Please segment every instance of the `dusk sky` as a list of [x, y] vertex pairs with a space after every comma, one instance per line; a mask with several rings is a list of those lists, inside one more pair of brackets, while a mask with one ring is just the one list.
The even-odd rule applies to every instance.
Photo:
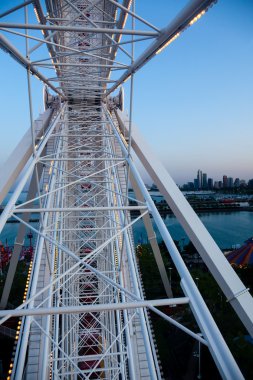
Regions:
[[[252, 162], [253, 136], [253, 4], [253, 0], [219, 0], [199, 21], [189, 28], [165, 50], [158, 55], [135, 75], [134, 92], [134, 106], [133, 119], [162, 161], [176, 182], [180, 184], [192, 180], [196, 175], [197, 170], [201, 169], [215, 179], [221, 179], [223, 174], [246, 179], [253, 178]], [[1, 138], [0, 165], [5, 160], [29, 126], [29, 116], [26, 79], [26, 71], [1, 50], [0, 54], [1, 76]], [[166, 26], [187, 2], [180, 0], [176, 1], [158, 0], [136, 0], [136, 11], [155, 25], [161, 28]], [[33, 90], [34, 116], [43, 110], [41, 85], [34, 77]], [[1, 20], [24, 23], [23, 10]], [[24, 52], [24, 41], [8, 35], [8, 38]], [[7, 2], [1, 2], [0, 12], [5, 11]], [[43, 54], [37, 53], [36, 58], [46, 57], [46, 51], [42, 50]], [[129, 81], [125, 84], [126, 98], [129, 93]], [[136, 57], [141, 52], [141, 45], [136, 47]], [[21, 2], [16, 0], [10, 2], [13, 6]], [[41, 37], [41, 33], [32, 33]], [[142, 29], [146, 28], [137, 24]]]

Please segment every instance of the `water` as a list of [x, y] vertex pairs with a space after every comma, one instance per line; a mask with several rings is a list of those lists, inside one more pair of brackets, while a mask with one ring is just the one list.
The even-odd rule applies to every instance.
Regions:
[[[6, 242], [9, 246], [13, 246], [15, 241], [16, 236], [18, 231], [19, 223], [7, 223], [3, 229], [0, 235], [0, 240], [5, 246]], [[27, 246], [29, 246], [30, 241], [27, 237], [28, 232], [31, 230], [27, 229], [26, 234], [24, 241], [24, 245]], [[30, 223], [34, 228], [38, 228], [38, 223], [34, 222], [31, 223]], [[34, 239], [31, 241], [34, 242]], [[35, 238], [35, 234], [33, 234], [34, 236]]]
[[[253, 235], [253, 212], [242, 211], [240, 212], [234, 212], [204, 213], [199, 216], [201, 220], [218, 245], [221, 249], [230, 248], [235, 245], [244, 243], [244, 241]], [[181, 245], [189, 243], [189, 240], [185, 232], [174, 216], [168, 215], [163, 219], [173, 239], [180, 241]], [[142, 220], [139, 220], [134, 224], [133, 229], [135, 243], [147, 243], [147, 235]], [[161, 240], [161, 236], [152, 219], [154, 229], [159, 242]]]
[[[200, 218], [218, 245], [221, 249], [228, 248], [239, 244], [242, 245], [244, 241], [253, 235], [253, 212], [244, 211], [229, 212], [205, 213], [200, 215]], [[181, 246], [189, 242], [187, 236], [175, 217], [171, 215], [167, 215], [164, 220], [165, 223], [174, 240], [180, 240]], [[0, 240], [5, 244], [7, 238], [9, 245], [13, 245], [18, 229], [18, 223], [8, 223], [4, 228], [0, 236]], [[135, 243], [147, 242], [147, 235], [142, 220], [140, 220], [134, 224], [133, 229]], [[153, 199], [159, 202], [164, 198], [157, 192], [151, 193]], [[25, 201], [27, 193], [23, 192], [20, 197], [19, 202]], [[158, 240], [161, 241], [161, 237], [153, 221], [153, 224]], [[6, 198], [5, 203], [10, 198], [11, 193], [10, 192]], [[29, 241], [26, 237], [25, 245], [29, 245]], [[32, 223], [32, 225], [37, 226], [37, 224]], [[131, 196], [135, 196], [132, 193]]]
[[[26, 201], [27, 196], [27, 192], [26, 191], [22, 191], [20, 195], [18, 200], [16, 204], [19, 204]], [[13, 194], [12, 192], [9, 192], [6, 196], [1, 205], [4, 206], [7, 204]]]
[[[253, 212], [243, 211], [241, 212], [207, 213], [200, 214], [200, 218], [218, 245], [221, 249], [230, 248], [234, 245], [241, 244], [247, 239], [253, 235]], [[164, 221], [171, 235], [174, 240], [180, 240], [180, 245], [187, 244], [189, 240], [183, 229], [177, 221], [175, 217], [171, 215], [167, 215]], [[5, 244], [7, 238], [9, 245], [13, 245], [18, 228], [19, 223], [8, 223], [4, 228], [0, 236], [0, 240]], [[134, 224], [133, 229], [135, 243], [147, 243], [147, 235], [142, 220], [139, 220]], [[152, 218], [153, 225], [159, 242], [161, 241], [161, 237]], [[26, 237], [25, 245], [29, 245], [29, 241]], [[37, 226], [37, 223], [30, 223], [34, 226]]]
[[[0, 235], [0, 241], [5, 245], [6, 243], [10, 246], [14, 245], [15, 239], [18, 231], [19, 223], [7, 223], [3, 229]], [[20, 196], [16, 204], [19, 204], [26, 201], [27, 196], [27, 192], [25, 191], [21, 192]], [[9, 192], [2, 203], [2, 206], [5, 206], [8, 202], [13, 193]], [[29, 245], [30, 241], [27, 237], [27, 236], [25, 236], [24, 243], [25, 246]], [[32, 216], [33, 219], [38, 219], [39, 215], [34, 213]], [[36, 228], [38, 225], [38, 223], [32, 221], [31, 225]], [[38, 205], [38, 201], [34, 202], [35, 205]], [[29, 228], [26, 233], [26, 235], [29, 231]]]

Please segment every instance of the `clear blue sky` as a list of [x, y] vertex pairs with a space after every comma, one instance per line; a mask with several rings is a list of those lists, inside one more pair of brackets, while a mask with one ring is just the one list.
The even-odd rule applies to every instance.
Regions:
[[[195, 178], [197, 169], [201, 169], [214, 179], [219, 179], [224, 175], [248, 179], [253, 177], [252, 163], [253, 137], [253, 0], [220, 0], [201, 19], [185, 32], [165, 50], [145, 66], [135, 77], [134, 120], [161, 159], [176, 182], [181, 184]], [[27, 103], [26, 71], [0, 50], [1, 79], [1, 139], [0, 164], [4, 161], [29, 126], [29, 117]], [[137, 0], [136, 11], [158, 27], [164, 27], [187, 2], [182, 0]], [[36, 116], [42, 108], [42, 91], [41, 86], [34, 78], [33, 83], [34, 113]], [[23, 11], [18, 11], [15, 15], [5, 20], [23, 22]], [[11, 37], [12, 41], [24, 51], [24, 41]], [[6, 2], [1, 2], [0, 11], [6, 9]], [[136, 57], [141, 52], [141, 46], [136, 46]], [[129, 82], [125, 86], [127, 96], [129, 92]], [[43, 51], [35, 57], [45, 57]], [[15, 0], [10, 3], [14, 5], [20, 2]]]

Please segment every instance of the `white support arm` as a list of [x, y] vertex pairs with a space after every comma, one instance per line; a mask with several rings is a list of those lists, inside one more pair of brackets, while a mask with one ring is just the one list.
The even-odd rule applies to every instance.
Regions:
[[[33, 149], [32, 146], [32, 139], [31, 132], [30, 128], [29, 128], [11, 154], [1, 168], [0, 185], [0, 205], [3, 200], [21, 172], [24, 168], [32, 154]], [[48, 126], [50, 120], [52, 115], [52, 109], [48, 109], [34, 122], [35, 128], [35, 137], [36, 139], [41, 137]]]
[[[133, 149], [149, 174], [158, 187], [179, 222], [196, 248], [210, 271], [241, 320], [251, 335], [253, 337], [253, 299], [248, 290], [237, 275], [199, 218], [165, 168], [139, 132], [136, 126], [133, 126], [131, 139]], [[117, 109], [116, 114], [121, 130], [128, 132], [129, 120], [126, 115]]]

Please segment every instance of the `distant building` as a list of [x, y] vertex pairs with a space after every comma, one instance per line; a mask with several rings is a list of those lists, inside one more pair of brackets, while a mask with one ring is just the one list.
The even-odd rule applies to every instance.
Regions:
[[198, 189], [202, 189], [203, 185], [203, 180], [202, 171], [199, 169], [197, 173], [198, 185]]
[[249, 188], [253, 189], [253, 179], [250, 179], [248, 182], [248, 186]]
[[158, 186], [157, 188], [156, 184], [153, 183], [150, 188], [151, 191], [158, 191]]
[[188, 184], [188, 189], [192, 191], [193, 190], [195, 189], [194, 184], [193, 182], [188, 182], [187, 186]]
[[234, 182], [234, 186], [235, 188], [239, 188], [240, 186], [240, 179], [238, 178], [236, 178]]
[[208, 185], [207, 187], [207, 173], [203, 173], [202, 178], [203, 181], [202, 186], [203, 189], [207, 189]]
[[241, 180], [237, 177], [234, 181], [232, 177], [228, 177], [227, 175], [223, 175], [222, 181], [216, 181], [215, 182], [213, 178], [207, 178], [207, 173], [203, 173], [200, 169], [197, 172], [197, 178], [194, 179], [193, 182], [188, 182], [188, 183], [184, 185], [184, 189], [192, 191], [193, 190], [200, 190], [225, 189], [229, 189], [243, 187], [247, 187], [247, 186], [251, 189], [253, 189], [253, 178], [251, 179], [246, 183], [246, 181], [245, 180]]
[[225, 175], [223, 175], [223, 188], [228, 188], [228, 177]]
[[212, 186], [216, 189], [219, 189], [219, 181], [215, 181], [214, 184], [214, 186]]
[[233, 182], [233, 178], [232, 177], [228, 177], [228, 186], [229, 188], [233, 188], [234, 183]]
[[211, 190], [212, 190], [214, 186], [213, 185], [213, 179], [212, 178], [208, 178], [208, 189]]

